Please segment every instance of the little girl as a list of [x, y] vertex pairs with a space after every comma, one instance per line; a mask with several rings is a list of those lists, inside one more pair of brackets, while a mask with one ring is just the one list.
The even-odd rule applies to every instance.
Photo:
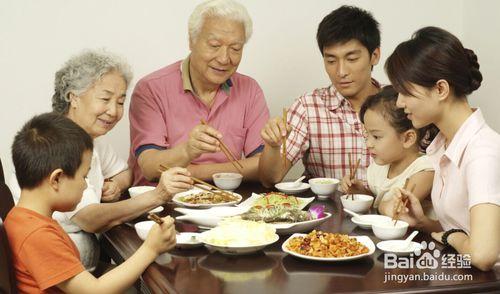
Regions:
[[367, 131], [367, 145], [373, 160], [367, 170], [367, 176], [368, 188], [364, 186], [363, 181], [355, 179], [351, 181], [348, 174], [342, 179], [342, 188], [344, 192], [375, 195], [374, 207], [382, 214], [392, 217], [396, 191], [403, 186], [408, 178], [408, 189], [414, 187], [414, 194], [422, 203], [426, 215], [433, 217], [431, 202], [425, 198], [430, 195], [434, 173], [432, 165], [427, 156], [422, 153], [437, 132], [434, 126], [427, 127], [419, 130], [415, 129], [403, 110], [396, 106], [397, 97], [398, 93], [390, 86], [386, 86], [378, 94], [368, 97], [362, 106], [360, 112], [360, 118]]

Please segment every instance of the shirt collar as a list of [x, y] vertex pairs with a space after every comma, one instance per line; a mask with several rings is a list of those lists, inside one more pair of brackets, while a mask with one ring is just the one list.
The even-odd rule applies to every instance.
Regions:
[[[183, 60], [181, 64], [181, 76], [183, 85], [183, 89], [185, 92], [189, 91], [195, 94], [194, 89], [191, 82], [189, 67], [190, 61], [190, 56], [189, 56]], [[221, 85], [222, 90], [227, 94], [225, 95], [229, 95], [230, 89], [233, 85], [231, 79], [229, 79]]]
[[[461, 160], [466, 149], [473, 137], [485, 124], [484, 118], [480, 109], [476, 109], [466, 120], [461, 126], [446, 149], [444, 153], [445, 156], [458, 167], [460, 166]], [[438, 151], [445, 147], [446, 137], [440, 132], [427, 149], [427, 153], [430, 157], [434, 157], [440, 153]]]
[[[333, 111], [340, 107], [343, 104], [348, 102], [348, 99], [343, 96], [335, 87], [333, 84], [329, 87], [329, 97], [325, 97], [325, 101], [327, 108]], [[381, 88], [381, 84], [376, 80], [372, 78], [371, 79], [371, 83], [379, 89]], [[332, 99], [332, 97], [334, 97], [337, 99]]]

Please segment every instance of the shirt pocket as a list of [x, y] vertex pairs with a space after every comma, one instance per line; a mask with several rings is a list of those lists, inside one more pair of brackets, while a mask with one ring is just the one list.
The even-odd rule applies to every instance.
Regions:
[[222, 139], [222, 140], [230, 150], [235, 156], [238, 160], [242, 158], [242, 154], [244, 151], [244, 147], [245, 143], [246, 135], [248, 128], [230, 128], [227, 132]]

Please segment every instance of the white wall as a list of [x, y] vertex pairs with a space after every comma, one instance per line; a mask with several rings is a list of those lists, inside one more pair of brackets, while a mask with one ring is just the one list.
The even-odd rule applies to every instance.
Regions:
[[[190, 13], [199, 1], [138, 1], [128, 0], [116, 1], [94, 0], [81, 1], [57, 0], [0, 0], [0, 156], [7, 173], [13, 168], [10, 162], [10, 146], [15, 133], [27, 119], [35, 114], [50, 110], [54, 73], [69, 57], [82, 49], [104, 47], [127, 58], [136, 74], [128, 93], [130, 94], [137, 79], [148, 73], [188, 55], [187, 36], [187, 20]], [[498, 68], [487, 64], [498, 65], [494, 54], [500, 46], [496, 38], [485, 38], [493, 35], [493, 28], [488, 34], [481, 25], [485, 15], [493, 15], [499, 8], [497, 3], [484, 1], [479, 5], [471, 0], [420, 1], [351, 1], [256, 0], [244, 2], [254, 20], [254, 35], [245, 48], [244, 56], [239, 71], [255, 78], [264, 90], [272, 115], [278, 115], [282, 107], [290, 105], [294, 99], [306, 91], [329, 84], [315, 40], [317, 26], [321, 19], [332, 10], [345, 3], [359, 6], [372, 12], [381, 25], [382, 35], [382, 61], [375, 69], [373, 75], [382, 82], [387, 82], [382, 66], [386, 58], [398, 43], [409, 38], [414, 31], [423, 26], [434, 25], [450, 30], [472, 48], [480, 47], [480, 61], [484, 70], [486, 87], [473, 98], [483, 107], [487, 109], [487, 115], [496, 129], [500, 131], [500, 119], [494, 116], [492, 105], [495, 97], [492, 88], [494, 81], [500, 77]], [[125, 158], [128, 153], [128, 114], [107, 136], [119, 153]], [[496, 16], [487, 21], [498, 32], [500, 21]]]

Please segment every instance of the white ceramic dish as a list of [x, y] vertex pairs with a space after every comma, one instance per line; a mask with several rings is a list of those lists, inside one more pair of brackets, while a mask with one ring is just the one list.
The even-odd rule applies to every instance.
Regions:
[[[248, 198], [237, 206], [242, 207], [252, 207], [256, 201], [264, 196], [265, 195], [261, 194], [252, 193], [252, 196]], [[315, 199], [315, 197], [311, 197], [305, 198], [301, 197], [297, 197], [297, 198], [299, 202], [298, 208], [302, 210], [303, 209]]]
[[299, 186], [297, 187], [292, 187], [290, 184], [294, 182], [283, 182], [275, 184], [275, 188], [279, 190], [281, 192], [288, 194], [296, 194], [301, 193], [307, 191], [310, 187], [310, 185], [306, 183], [299, 183]]
[[237, 173], [217, 173], [212, 175], [213, 180], [216, 186], [221, 189], [231, 191], [239, 187], [242, 181], [243, 177], [241, 174]]
[[339, 180], [335, 178], [314, 178], [309, 180], [309, 183], [311, 187], [311, 189], [316, 195], [320, 196], [328, 196], [334, 193], [337, 189], [340, 180]]
[[194, 214], [189, 214], [185, 215], [179, 216], [174, 219], [182, 221], [188, 221], [200, 226], [211, 228], [215, 227], [223, 218], [222, 217], [206, 215]]
[[402, 248], [402, 246], [404, 246], [405, 241], [403, 240], [385, 240], [387, 241], [382, 241], [376, 244], [377, 248], [378, 248], [384, 252], [389, 253], [393, 253], [399, 256], [402, 256], [409, 255], [417, 251], [418, 251], [422, 250], [422, 246], [420, 243], [414, 242], [412, 240], [407, 248]]
[[187, 232], [182, 232], [177, 235], [176, 236], [176, 247], [179, 248], [183, 249], [192, 248], [203, 246], [203, 243], [198, 239], [200, 234], [199, 233]]
[[241, 255], [250, 254], [261, 250], [267, 246], [274, 243], [279, 240], [279, 236], [276, 234], [274, 235], [274, 239], [268, 242], [257, 245], [241, 246], [224, 246], [212, 244], [204, 240], [204, 236], [210, 232], [208, 231], [200, 234], [199, 238], [205, 245], [209, 249], [216, 250], [224, 254], [231, 255]]
[[306, 234], [302, 234], [296, 233], [289, 237], [282, 245], [282, 250], [287, 253], [294, 256], [305, 259], [319, 261], [325, 261], [329, 262], [344, 261], [359, 259], [366, 256], [372, 255], [375, 251], [375, 245], [371, 239], [367, 236], [349, 236], [357, 239], [357, 240], [368, 248], [369, 252], [355, 256], [335, 258], [334, 257], [330, 258], [326, 258], [309, 256], [305, 255], [292, 251], [287, 248], [288, 243], [292, 238], [297, 237], [303, 237], [308, 235]]
[[136, 232], [141, 240], [145, 240], [146, 239], [149, 232], [154, 223], [154, 221], [141, 221], [143, 222], [139, 222], [134, 225]]
[[320, 225], [329, 219], [332, 215], [331, 213], [325, 212], [326, 216], [319, 219], [315, 219], [307, 221], [292, 223], [282, 223], [270, 224], [276, 229], [276, 233], [282, 235], [310, 231], [316, 227]]
[[344, 208], [346, 208], [354, 212], [359, 213], [366, 212], [371, 206], [373, 202], [374, 198], [373, 196], [361, 194], [354, 194], [354, 200], [352, 200], [351, 196], [346, 194], [341, 196], [341, 202]]
[[250, 209], [250, 207], [235, 206], [220, 206], [216, 207], [212, 207], [207, 209], [194, 209], [182, 207], [177, 207], [173, 209], [185, 215], [190, 215], [190, 214], [206, 216], [227, 217], [239, 215], [244, 213]]
[[128, 190], [130, 197], [132, 198], [136, 196], [144, 193], [155, 189], [155, 187], [149, 186], [137, 186], [133, 187], [130, 187]]
[[151, 213], [157, 213], [162, 211], [165, 209], [161, 206], [157, 207], [149, 211]]
[[391, 219], [390, 217], [382, 215], [370, 214], [366, 214], [368, 215], [362, 215], [362, 219], [358, 219], [357, 217], [353, 217], [352, 216], [351, 221], [360, 227], [364, 229], [371, 229], [373, 223], [379, 222], [390, 221]]
[[234, 201], [221, 203], [211, 204], [195, 204], [187, 203], [181, 200], [181, 198], [190, 195], [199, 193], [204, 191], [197, 188], [195, 188], [190, 190], [176, 194], [172, 199], [173, 202], [179, 205], [195, 208], [206, 208], [220, 206], [224, 206], [233, 205], [238, 203], [242, 200], [242, 196], [239, 194], [232, 192], [226, 192], [232, 194], [236, 196], [238, 199]]
[[372, 228], [373, 232], [378, 238], [383, 240], [398, 239], [402, 238], [406, 234], [409, 224], [403, 221], [397, 221], [396, 225], [392, 220], [391, 220], [387, 221], [372, 223]]

